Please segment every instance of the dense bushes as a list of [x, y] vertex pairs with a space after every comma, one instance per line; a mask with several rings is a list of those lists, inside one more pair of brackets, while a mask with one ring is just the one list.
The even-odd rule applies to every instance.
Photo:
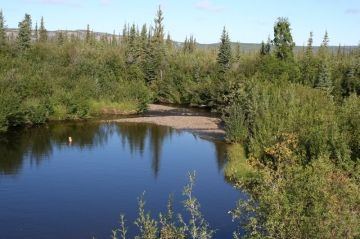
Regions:
[[[131, 77], [134, 73], [133, 68], [127, 68], [123, 61], [121, 53], [116, 53], [109, 47], [105, 49], [93, 48], [82, 44], [69, 42], [63, 45], [48, 43], [35, 43], [27, 52], [19, 52], [10, 44], [7, 51], [1, 53], [0, 84], [1, 93], [0, 98], [1, 106], [0, 121], [1, 129], [5, 131], [7, 127], [22, 124], [40, 124], [49, 119], [65, 119], [84, 118], [101, 113], [132, 113], [144, 110], [150, 98], [150, 93], [141, 75], [137, 77]], [[95, 106], [92, 102], [107, 102], [109, 106], [102, 104], [105, 108], [110, 107], [107, 111], [99, 108], [99, 104]]]
[[322, 155], [328, 155], [336, 161], [345, 160], [349, 158], [347, 145], [343, 143], [345, 138], [341, 132], [337, 118], [338, 107], [332, 99], [332, 97], [321, 91], [304, 86], [288, 83], [280, 83], [280, 84], [262, 81], [256, 78], [244, 83], [244, 85], [239, 92], [237, 101], [229, 107], [225, 118], [228, 140], [241, 142], [245, 143], [249, 152], [257, 158], [262, 158], [263, 154], [263, 149], [272, 145], [277, 141], [277, 137], [283, 133], [295, 133], [299, 138], [299, 153], [303, 154], [305, 160], [309, 161]]
[[232, 215], [239, 219], [243, 228], [247, 228], [247, 234], [238, 236], [253, 238], [353, 238], [359, 237], [360, 209], [360, 201], [358, 196], [360, 192], [359, 147], [360, 104], [359, 98], [355, 93], [339, 102], [329, 92], [289, 82], [275, 82], [262, 79], [259, 74], [239, 84], [231, 104], [227, 108], [224, 117], [228, 141], [241, 143], [245, 146], [248, 158], [247, 162], [239, 154], [240, 150], [230, 150], [229, 161], [224, 172], [227, 178], [249, 193], [251, 199], [239, 202]]
[[346, 171], [340, 169], [326, 156], [322, 156], [305, 165], [302, 164], [302, 156], [297, 153], [299, 142], [296, 136], [292, 134], [284, 134], [278, 142], [271, 147], [265, 149], [265, 158], [272, 158], [272, 164], [252, 157], [250, 161], [253, 166], [254, 173], [249, 175], [245, 180], [238, 178], [243, 190], [247, 190], [250, 194], [249, 200], [239, 201], [233, 213], [234, 218], [240, 219], [241, 225], [247, 229], [246, 238], [355, 238], [360, 235], [359, 225], [360, 219], [359, 208], [360, 202], [359, 198], [360, 188], [354, 177], [348, 175]]

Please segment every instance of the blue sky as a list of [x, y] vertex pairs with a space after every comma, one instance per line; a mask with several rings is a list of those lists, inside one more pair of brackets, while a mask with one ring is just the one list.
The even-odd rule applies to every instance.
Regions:
[[252, 42], [256, 43], [267, 39], [268, 35], [272, 35], [274, 22], [279, 17], [288, 17], [292, 27], [293, 38], [298, 46], [306, 43], [310, 31], [314, 31], [314, 45], [320, 44], [325, 31], [328, 31], [331, 45], [358, 45], [360, 41], [360, 0], [246, 0], [139, 0], [133, 0], [129, 1], [123, 0], [0, 0], [0, 7], [3, 11], [8, 27], [17, 27], [18, 22], [22, 20], [25, 13], [31, 14], [34, 23], [44, 16], [46, 27], [50, 30], [62, 29], [66, 30], [85, 29], [87, 24], [95, 31], [120, 33], [125, 22], [142, 25], [143, 23], [152, 24], [158, 6], [161, 5], [164, 12], [165, 31], [170, 33], [174, 40], [182, 41], [192, 33], [200, 43], [211, 43], [218, 42], [223, 26], [229, 31], [231, 40], [247, 43]]

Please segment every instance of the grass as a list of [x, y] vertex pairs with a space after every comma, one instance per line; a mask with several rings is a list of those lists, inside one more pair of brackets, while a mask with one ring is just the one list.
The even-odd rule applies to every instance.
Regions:
[[242, 183], [245, 182], [250, 179], [256, 177], [258, 177], [258, 173], [254, 168], [249, 162], [246, 157], [245, 151], [242, 145], [238, 144], [234, 144], [229, 147], [228, 152], [228, 161], [225, 168], [224, 172], [226, 179], [232, 182], [238, 183]]
[[91, 101], [90, 104], [90, 115], [92, 116], [105, 115], [125, 115], [138, 113], [140, 110], [140, 106], [138, 102], [134, 100], [130, 100], [128, 101], [120, 102], [100, 101]]

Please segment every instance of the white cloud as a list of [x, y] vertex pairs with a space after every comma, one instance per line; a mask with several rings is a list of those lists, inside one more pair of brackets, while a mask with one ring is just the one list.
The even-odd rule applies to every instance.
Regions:
[[52, 5], [60, 5], [74, 7], [81, 7], [81, 0], [22, 0], [26, 3], [31, 4], [35, 4]]
[[360, 14], [360, 10], [355, 8], [350, 8], [346, 9], [345, 13], [347, 14], [354, 15]]
[[64, 4], [68, 2], [67, 0], [40, 0], [40, 3], [49, 4]]
[[100, 3], [103, 5], [109, 5], [111, 2], [111, 0], [100, 0]]
[[197, 2], [195, 6], [197, 8], [201, 10], [216, 12], [219, 12], [223, 10], [225, 8], [222, 6], [216, 5], [209, 0], [202, 0], [198, 2]]

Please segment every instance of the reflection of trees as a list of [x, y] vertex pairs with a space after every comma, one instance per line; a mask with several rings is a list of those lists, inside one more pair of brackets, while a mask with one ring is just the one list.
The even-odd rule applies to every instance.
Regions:
[[145, 146], [145, 142], [148, 132], [148, 125], [144, 124], [130, 123], [122, 123], [117, 125], [118, 134], [119, 134], [122, 140], [122, 142], [125, 146], [126, 141], [128, 143], [130, 151], [132, 154], [136, 151], [138, 151], [142, 154], [144, 151]]
[[47, 128], [43, 127], [42, 128], [26, 129], [22, 129], [17, 131], [9, 132], [0, 136], [0, 156], [0, 174], [16, 174], [20, 170], [24, 157], [27, 156], [32, 160], [30, 161], [38, 164], [42, 159], [46, 158], [50, 155], [52, 151], [51, 144], [49, 138], [49, 133]]
[[68, 144], [68, 137], [71, 136], [73, 140], [72, 145], [81, 148], [91, 148], [95, 146], [102, 145], [106, 144], [109, 137], [115, 132], [115, 128], [113, 124], [107, 125], [109, 124], [101, 124], [93, 122], [83, 122], [79, 123], [73, 122], [71, 123], [53, 124], [48, 126], [51, 130], [51, 140], [59, 145], [63, 145]]
[[108, 138], [114, 130], [114, 127], [92, 123], [64, 123], [50, 124], [42, 127], [18, 129], [15, 131], [11, 131], [5, 134], [0, 135], [0, 174], [17, 174], [21, 168], [24, 158], [28, 157], [32, 163], [39, 164], [42, 160], [50, 157], [55, 146], [64, 145], [68, 144], [68, 137], [72, 135], [73, 139], [72, 145], [80, 148], [87, 147], [93, 147], [97, 145], [101, 145], [106, 143]]
[[172, 135], [172, 129], [167, 127], [160, 127], [153, 125], [151, 125], [149, 130], [150, 134], [150, 142], [153, 155], [152, 158], [152, 167], [154, 175], [156, 178], [158, 176], [160, 165], [162, 145], [166, 137]]
[[164, 141], [166, 137], [171, 136], [173, 131], [172, 129], [167, 127], [163, 127], [151, 124], [127, 123], [122, 123], [118, 125], [119, 135], [121, 135], [123, 143], [127, 142], [129, 146], [130, 150], [132, 154], [136, 151], [140, 151], [141, 154], [144, 150], [147, 137], [149, 140], [149, 145], [152, 152], [152, 169], [155, 176], [157, 176], [159, 172], [160, 166], [162, 146]]
[[[168, 127], [164, 127], [150, 124], [129, 123], [113, 124], [102, 124], [91, 122], [64, 122], [62, 123], [51, 123], [42, 127], [19, 129], [0, 135], [0, 174], [17, 174], [21, 169], [24, 159], [28, 158], [31, 163], [39, 164], [42, 160], [50, 158], [54, 148], [69, 147], [68, 138], [70, 135], [73, 139], [71, 146], [82, 148], [90, 148], [106, 144], [113, 134], [117, 134], [122, 140], [123, 144], [127, 144], [131, 153], [140, 152], [142, 155], [147, 145], [151, 153], [151, 166], [154, 176], [157, 177], [159, 173], [160, 167], [162, 150], [165, 139], [172, 136], [176, 131]], [[226, 162], [226, 146], [224, 143], [214, 142], [215, 151], [219, 170], [223, 168]]]
[[225, 143], [219, 142], [214, 142], [214, 144], [216, 156], [217, 161], [218, 169], [221, 170], [223, 169], [227, 161], [227, 148]]

